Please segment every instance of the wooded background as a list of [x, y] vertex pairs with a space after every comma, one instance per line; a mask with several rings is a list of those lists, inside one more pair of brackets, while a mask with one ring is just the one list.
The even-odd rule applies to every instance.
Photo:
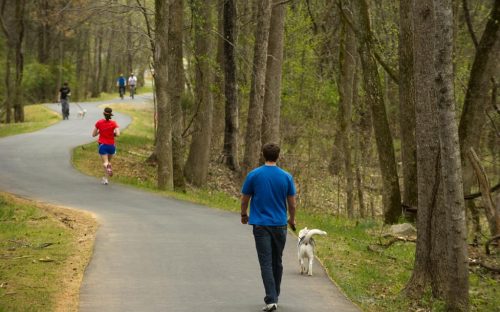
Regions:
[[[205, 187], [211, 163], [222, 162], [240, 179], [251, 169], [261, 164], [260, 149], [263, 143], [274, 141], [282, 146], [280, 165], [294, 175], [298, 189], [299, 207], [326, 215], [344, 215], [361, 218], [383, 216], [385, 223], [397, 223], [403, 216], [410, 219], [418, 213], [417, 227], [419, 231], [414, 274], [407, 289], [410, 295], [419, 296], [423, 285], [432, 280], [433, 293], [457, 299], [448, 303], [460, 311], [466, 303], [466, 267], [449, 267], [455, 261], [466, 263], [466, 240], [479, 240], [482, 234], [492, 237], [500, 235], [500, 197], [495, 189], [500, 177], [500, 109], [497, 98], [500, 76], [500, 0], [386, 0], [380, 1], [358, 0], [187, 0], [53, 0], [15, 1], [1, 0], [0, 73], [5, 79], [0, 85], [0, 119], [1, 123], [24, 122], [24, 105], [56, 100], [62, 81], [68, 81], [75, 101], [98, 96], [103, 92], [116, 92], [116, 77], [136, 73], [142, 86], [149, 74], [154, 78], [156, 115], [150, 118], [157, 126], [155, 147], [150, 159], [158, 164], [158, 188], [186, 191], [186, 183], [196, 187]], [[462, 285], [455, 294], [448, 294], [442, 280], [451, 285]], [[456, 271], [452, 281], [440, 275]], [[480, 191], [482, 196], [470, 195]]]

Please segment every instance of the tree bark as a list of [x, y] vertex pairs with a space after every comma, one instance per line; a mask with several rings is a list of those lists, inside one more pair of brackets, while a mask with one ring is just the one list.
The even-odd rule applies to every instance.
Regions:
[[412, 298], [420, 298], [430, 284], [434, 296], [439, 298], [444, 295], [446, 287], [446, 228], [443, 224], [446, 220], [442, 193], [440, 153], [440, 144], [438, 136], [438, 125], [434, 81], [435, 74], [434, 65], [434, 17], [433, 0], [422, 0], [413, 2], [414, 42], [414, 69], [416, 124], [418, 201], [417, 232], [417, 239], [414, 268], [412, 275], [406, 287], [406, 294]]
[[286, 8], [284, 4], [277, 4], [272, 7], [267, 58], [264, 101], [263, 108], [262, 133], [261, 145], [272, 142], [280, 145], [280, 118], [281, 96], [281, 88], [284, 38], [284, 28]]
[[184, 144], [182, 135], [183, 129], [183, 113], [181, 103], [181, 97], [184, 91], [184, 83], [183, 50], [183, 0], [171, 0], [169, 12], [168, 43], [169, 52], [167, 57], [168, 59], [168, 100], [170, 104], [172, 112], [172, 146], [173, 168], [173, 183], [176, 190], [184, 192], [186, 188], [183, 169], [184, 165]]
[[383, 190], [384, 219], [385, 223], [396, 223], [401, 215], [401, 198], [392, 137], [389, 126], [383, 97], [381, 84], [376, 61], [373, 55], [370, 23], [369, 16], [369, 9], [366, 0], [353, 2], [355, 7], [355, 15], [358, 16], [359, 29], [358, 44], [358, 51], [361, 57], [361, 63], [363, 70], [364, 89], [372, 111], [372, 117], [379, 159], [379, 163], [382, 176]]
[[239, 113], [237, 83], [237, 70], [235, 54], [236, 34], [236, 5], [235, 0], [224, 0], [223, 8], [224, 30], [224, 78], [225, 84], [224, 88], [225, 96], [225, 119], [224, 146], [223, 150], [225, 163], [231, 170], [236, 171], [240, 170], [238, 157]]
[[[337, 166], [330, 166], [339, 168], [341, 163], [346, 181], [346, 209], [349, 219], [354, 217], [353, 193], [354, 187], [354, 181], [352, 169], [351, 144], [350, 140], [351, 132], [352, 107], [353, 103], [354, 92], [357, 92], [354, 85], [355, 81], [356, 67], [356, 45], [354, 32], [344, 18], [341, 27], [339, 54], [339, 60], [340, 76], [338, 80], [339, 98], [337, 117], [338, 128], [333, 148], [332, 159], [331, 163], [337, 163]], [[349, 13], [351, 8], [344, 13], [352, 19]]]
[[415, 97], [413, 69], [413, 40], [412, 5], [411, 1], [405, 0], [400, 0], [400, 12], [399, 51], [399, 95], [401, 148], [403, 187], [403, 204], [412, 207], [417, 207], [418, 190], [417, 181], [416, 149], [415, 132]]
[[158, 111], [158, 124], [157, 137], [156, 154], [158, 162], [158, 176], [157, 180], [158, 188], [163, 190], [168, 189], [173, 189], [173, 171], [172, 148], [172, 120], [171, 107], [168, 98], [168, 72], [167, 68], [168, 60], [168, 27], [169, 5], [170, 1], [160, 0], [155, 0], [155, 38], [154, 75], [156, 96]]
[[213, 71], [209, 63], [214, 59], [213, 53], [212, 40], [209, 30], [213, 27], [212, 13], [213, 9], [213, 1], [207, 0], [203, 2], [199, 1], [193, 1], [193, 5], [196, 67], [195, 72], [195, 102], [199, 107], [195, 122], [195, 126], [189, 153], [184, 172], [186, 179], [195, 186], [201, 186], [205, 185], [208, 172], [213, 122], [213, 100], [210, 88], [213, 82]]
[[242, 175], [245, 176], [252, 169], [258, 166], [261, 149], [261, 133], [265, 87], [266, 63], [267, 59], [268, 43], [271, 14], [271, 0], [258, 0], [257, 19], [255, 34], [254, 57], [253, 64], [248, 114], [247, 119], [247, 126], [245, 140], [245, 148], [242, 169]]
[[469, 303], [468, 260], [466, 238], [467, 234], [466, 225], [464, 196], [462, 185], [462, 172], [460, 158], [460, 149], [458, 135], [458, 128], [456, 123], [453, 60], [453, 14], [450, 0], [434, 0], [434, 6], [436, 14], [435, 47], [434, 58], [436, 71], [437, 108], [439, 119], [439, 126], [440, 150], [442, 161], [441, 166], [446, 214], [447, 235], [447, 293], [445, 297], [448, 311], [468, 311]]

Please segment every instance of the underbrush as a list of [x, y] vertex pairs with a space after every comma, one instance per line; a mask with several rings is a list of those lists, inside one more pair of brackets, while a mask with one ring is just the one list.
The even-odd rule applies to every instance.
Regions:
[[[299, 227], [319, 228], [328, 232], [327, 236], [317, 237], [317, 255], [331, 278], [350, 299], [366, 311], [445, 311], [443, 302], [433, 299], [429, 293], [419, 302], [408, 301], [403, 291], [412, 273], [415, 249], [415, 242], [397, 242], [388, 247], [374, 249], [369, 247], [377, 244], [384, 245], [386, 239], [381, 235], [387, 231], [380, 219], [360, 219], [352, 220], [338, 216], [337, 211], [304, 205], [315, 201], [305, 199], [299, 207], [297, 218]], [[121, 105], [113, 106], [115, 110], [133, 116], [133, 121], [118, 140], [118, 153], [113, 161], [115, 170], [114, 181], [156, 192], [156, 168], [146, 161], [153, 151], [152, 110]], [[189, 188], [186, 193], [161, 192], [169, 196], [231, 211], [239, 211], [239, 177], [214, 159], [210, 164], [208, 184], [204, 189]], [[480, 267], [472, 267], [470, 277], [471, 311], [495, 311], [500, 305], [500, 293], [499, 278]], [[78, 169], [86, 173], [97, 177], [101, 176], [101, 164], [96, 152], [95, 143], [76, 148], [73, 155], [73, 162]], [[319, 184], [326, 183], [319, 177], [310, 188], [325, 189]], [[494, 259], [500, 259], [497, 254]]]

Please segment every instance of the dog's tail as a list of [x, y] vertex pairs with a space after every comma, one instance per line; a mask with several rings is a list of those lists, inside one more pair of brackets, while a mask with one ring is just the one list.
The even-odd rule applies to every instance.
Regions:
[[314, 235], [327, 235], [327, 232], [317, 229], [312, 229], [307, 232], [307, 233], [301, 241], [300, 243], [309, 243], [309, 242]]

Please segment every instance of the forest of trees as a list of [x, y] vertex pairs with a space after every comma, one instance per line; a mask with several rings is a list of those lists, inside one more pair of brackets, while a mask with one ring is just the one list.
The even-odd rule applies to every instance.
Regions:
[[281, 166], [294, 174], [299, 191], [299, 206], [328, 215], [345, 215], [351, 218], [382, 217], [387, 224], [398, 223], [402, 217], [415, 218], [418, 232], [414, 271], [406, 290], [407, 296], [419, 298], [428, 285], [436, 297], [444, 298], [452, 311], [465, 311], [468, 304], [467, 241], [480, 239], [481, 233], [490, 238], [500, 235], [500, 105], [496, 102], [500, 78], [500, 0], [382, 0], [92, 0], [0, 0], [0, 76], [0, 123], [24, 122], [24, 105], [57, 100], [57, 90], [63, 81], [68, 81], [73, 91], [73, 101], [99, 96], [103, 92], [115, 92], [115, 79], [121, 73], [135, 72], [143, 84], [146, 72], [153, 75], [157, 113], [157, 131], [154, 151], [150, 158], [157, 162], [158, 188], [186, 191], [186, 184], [205, 187], [211, 162], [222, 162], [240, 178], [261, 163], [260, 150], [263, 143], [274, 141], [282, 146]]

